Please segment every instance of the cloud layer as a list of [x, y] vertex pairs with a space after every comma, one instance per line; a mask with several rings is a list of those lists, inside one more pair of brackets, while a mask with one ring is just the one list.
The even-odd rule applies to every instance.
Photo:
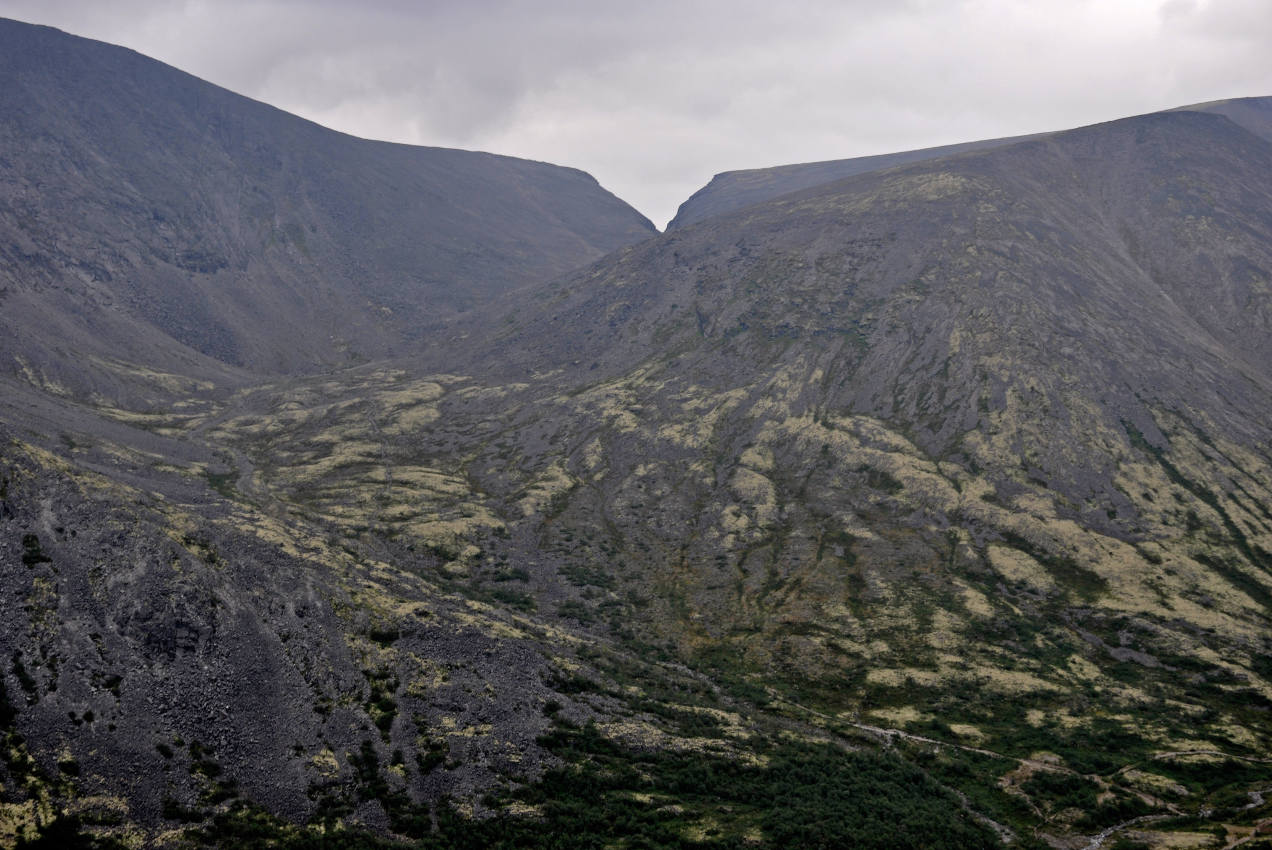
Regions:
[[1272, 92], [1272, 6], [1263, 0], [801, 0], [780, 4], [742, 0], [648, 0], [632, 5], [578, 0], [475, 0], [421, 3], [404, 0], [203, 0], [0, 0], [0, 14], [134, 48], [218, 84], [348, 133], [394, 141], [487, 150], [581, 167], [662, 226], [680, 202], [719, 171], [854, 156], [1073, 126], [1195, 102]]

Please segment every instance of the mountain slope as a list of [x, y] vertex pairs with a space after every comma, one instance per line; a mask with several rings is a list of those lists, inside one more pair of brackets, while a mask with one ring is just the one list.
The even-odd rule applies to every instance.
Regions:
[[[681, 228], [713, 216], [734, 211], [793, 192], [856, 175], [978, 150], [985, 150], [1043, 137], [1048, 134], [1034, 134], [949, 145], [891, 154], [720, 173], [682, 204], [676, 216], [668, 225], [668, 231]], [[1272, 98], [1239, 98], [1181, 107], [1173, 111], [1200, 111], [1224, 116], [1263, 138], [1272, 138]]]
[[880, 155], [725, 172], [715, 175], [710, 182], [683, 202], [667, 227], [668, 231], [679, 229], [716, 215], [730, 212], [786, 194], [855, 175], [966, 152], [1005, 145], [1033, 137], [1020, 136], [1000, 139], [976, 141]]
[[1248, 97], [1223, 100], [1184, 107], [1180, 110], [1197, 111], [1223, 115], [1248, 130], [1266, 139], [1272, 140], [1272, 98], [1264, 97]]
[[[253, 370], [286, 371], [361, 360], [410, 349], [433, 326], [510, 288], [548, 279], [618, 247], [653, 235], [653, 225], [579, 171], [489, 154], [372, 142], [339, 134], [211, 85], [127, 50], [12, 21], [0, 22], [0, 238], [0, 276], [5, 306], [5, 363], [65, 364], [88, 355], [151, 364], [205, 358]], [[74, 376], [74, 366], [53, 374], [50, 381]]]
[[[818, 184], [645, 240], [436, 328], [405, 356], [312, 374], [260, 376], [154, 337], [143, 366], [118, 357], [0, 376], [0, 841], [85, 830], [100, 838], [202, 845], [414, 842], [416, 846], [940, 846], [1090, 846], [1103, 831], [1136, 828], [1152, 846], [1205, 846], [1215, 831], [1249, 836], [1271, 807], [1272, 651], [1272, 144], [1242, 122], [1192, 109], [1135, 118]], [[65, 207], [42, 208], [43, 226], [73, 240], [82, 228]], [[240, 241], [247, 263], [282, 263], [269, 241]], [[95, 263], [93, 251], [71, 241], [63, 262]], [[62, 343], [35, 326], [24, 339], [52, 349]], [[108, 375], [123, 389], [80, 395]], [[229, 289], [217, 310], [241, 309]]]
[[[1272, 647], [1272, 288], [1272, 145], [1224, 117], [1191, 111], [1142, 116], [952, 159], [851, 178], [702, 222], [617, 254], [520, 305], [495, 346], [476, 346], [468, 371], [504, 358], [499, 395], [442, 394], [436, 420], [399, 450], [462, 476], [511, 530], [511, 543], [473, 539], [486, 554], [527, 566], [538, 600], [595, 627], [630, 632], [722, 672], [743, 675], [843, 723], [906, 724], [949, 741], [1027, 755], [1043, 748], [1108, 779], [1130, 756], [1203, 749], [1262, 759], [1272, 746], [1266, 654]], [[446, 460], [454, 445], [473, 452], [460, 462]], [[274, 455], [285, 468], [295, 447]]]
[[[1250, 828], [1266, 804], [1233, 805], [1268, 782], [1272, 695], [1272, 374], [1269, 369], [1272, 250], [1272, 144], [1222, 116], [1187, 110], [1126, 119], [991, 150], [848, 178], [707, 220], [626, 249], [459, 327], [412, 362], [268, 387], [222, 404], [212, 424], [157, 417], [157, 426], [250, 459], [254, 491], [301, 519], [372, 547], [399, 570], [437, 570], [459, 592], [523, 609], [566, 630], [686, 664], [735, 698], [728, 711], [814, 725], [846, 742], [884, 735], [1019, 841], [1070, 842], [1142, 816], [1196, 815], [1206, 827]], [[594, 680], [569, 687], [597, 707], [616, 692]], [[624, 739], [621, 722], [603, 720], [610, 741]]]

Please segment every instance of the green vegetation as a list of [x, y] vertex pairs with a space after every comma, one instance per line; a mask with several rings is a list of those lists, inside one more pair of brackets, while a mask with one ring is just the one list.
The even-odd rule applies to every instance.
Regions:
[[1074, 589], [1079, 597], [1088, 601], [1096, 598], [1107, 589], [1107, 582], [1095, 572], [1082, 567], [1071, 558], [1063, 555], [1058, 555], [1013, 532], [1004, 530], [1001, 533], [1004, 540], [1010, 545], [1041, 563], [1056, 580]]
[[79, 817], [63, 814], [36, 830], [34, 835], [24, 835], [18, 838], [14, 850], [125, 850], [130, 846], [110, 836], [99, 836], [83, 829], [84, 823]]
[[[1133, 446], [1151, 455], [1162, 468], [1169, 479], [1215, 510], [1234, 545], [1250, 564], [1264, 571], [1272, 570], [1272, 555], [1250, 542], [1246, 535], [1232, 518], [1221, 501], [1212, 490], [1186, 476], [1169, 460], [1164, 450], [1149, 443], [1143, 434], [1130, 423], [1123, 421], [1123, 425]], [[1225, 558], [1201, 555], [1196, 558], [1210, 566], [1262, 605], [1272, 608], [1272, 593], [1261, 583], [1255, 580]], [[1205, 527], [1191, 510], [1188, 517], [1188, 532], [1193, 533]], [[1196, 431], [1204, 438], [1204, 432]]]
[[497, 587], [489, 591], [489, 597], [499, 603], [518, 610], [528, 612], [535, 610], [536, 606], [535, 600], [529, 593], [508, 587]]
[[1095, 808], [1099, 794], [1099, 787], [1092, 781], [1076, 774], [1046, 770], [1038, 770], [1020, 788], [1033, 800], [1043, 806], [1049, 811], [1056, 812], [1072, 808], [1087, 811]]
[[24, 565], [30, 568], [42, 563], [50, 563], [52, 559], [43, 552], [38, 536], [32, 532], [23, 535], [21, 540], [22, 550], [21, 560]]
[[[535, 816], [498, 815], [480, 820], [465, 819], [444, 803], [433, 809], [409, 803], [384, 780], [370, 741], [349, 757], [358, 774], [358, 796], [381, 801], [397, 833], [410, 838], [412, 847], [494, 850], [518, 848], [742, 848], [930, 848], [936, 850], [1000, 846], [993, 832], [973, 819], [954, 796], [921, 771], [897, 757], [871, 752], [847, 752], [829, 745], [770, 743], [763, 746], [763, 764], [698, 753], [635, 752], [603, 738], [594, 727], [573, 728], [562, 724], [540, 741], [565, 762], [532, 785], [494, 795], [487, 802], [497, 809], [513, 804], [534, 807]], [[244, 848], [387, 848], [401, 845], [355, 831], [318, 832], [284, 823], [247, 804], [237, 803], [194, 834], [205, 846], [233, 845]]]
[[615, 586], [615, 577], [603, 567], [592, 564], [570, 564], [559, 567], [559, 571], [572, 584], [576, 586], [591, 586], [609, 589]]
[[237, 498], [238, 494], [235, 485], [238, 475], [237, 469], [232, 469], [226, 473], [214, 473], [209, 471], [205, 473], [205, 477], [210, 487], [223, 497], [232, 500]]
[[364, 707], [378, 729], [384, 741], [388, 743], [392, 725], [397, 714], [398, 706], [395, 696], [399, 682], [395, 673], [387, 668], [363, 671], [368, 683], [369, 697]]

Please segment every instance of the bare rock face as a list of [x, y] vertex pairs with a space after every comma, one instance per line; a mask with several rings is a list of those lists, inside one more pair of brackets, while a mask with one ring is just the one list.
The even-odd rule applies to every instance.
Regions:
[[1272, 152], [1265, 100], [1231, 101], [869, 166], [708, 216], [655, 238], [634, 214], [575, 171], [483, 155], [379, 145], [333, 134], [117, 49], [8, 23], [0, 176], [6, 372], [0, 384], [0, 844], [32, 837], [185, 843], [413, 840], [421, 846], [582, 845], [930, 846], [938, 822], [952, 847], [1079, 845], [1100, 834], [1183, 814], [1238, 832], [1262, 818], [1272, 726]]

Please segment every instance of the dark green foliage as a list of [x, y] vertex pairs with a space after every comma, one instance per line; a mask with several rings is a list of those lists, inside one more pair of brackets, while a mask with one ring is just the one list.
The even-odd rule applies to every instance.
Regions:
[[27, 697], [28, 704], [37, 703], [39, 696], [37, 684], [24, 665], [18, 652], [14, 652], [12, 657], [13, 671]]
[[125, 850], [126, 845], [110, 837], [101, 837], [82, 830], [81, 820], [75, 816], [62, 814], [40, 828], [35, 836], [19, 836], [15, 847], [24, 850], [100, 850]]
[[1052, 811], [1074, 808], [1089, 811], [1096, 807], [1100, 788], [1090, 780], [1076, 774], [1047, 770], [1038, 770], [1020, 788], [1040, 806]]
[[1024, 723], [1001, 721], [983, 724], [983, 728], [1000, 742], [996, 750], [1022, 758], [1041, 749], [1054, 752], [1064, 760], [1064, 764], [1078, 774], [1089, 775], [1107, 775], [1119, 769], [1129, 761], [1147, 757], [1153, 749], [1152, 745], [1128, 730], [1120, 722], [1094, 717], [1088, 727], [1069, 730], [1049, 723], [1036, 728]]
[[557, 612], [559, 617], [574, 619], [585, 626], [595, 623], [597, 619], [594, 611], [584, 603], [576, 600], [567, 600], [558, 605]]
[[365, 706], [368, 714], [372, 719], [387, 744], [398, 706], [394, 697], [399, 683], [396, 674], [387, 667], [372, 671], [363, 671], [369, 683], [369, 698]]
[[12, 705], [9, 700], [7, 688], [3, 676], [0, 674], [0, 733], [5, 733], [13, 728], [17, 717], [16, 709]]
[[43, 552], [38, 536], [32, 532], [23, 535], [21, 539], [22, 551], [21, 559], [23, 564], [29, 568], [41, 563], [50, 563], [52, 559]]
[[357, 794], [361, 800], [378, 800], [384, 808], [394, 832], [413, 838], [422, 837], [430, 832], [432, 820], [428, 805], [414, 804], [404, 792], [392, 789], [380, 768], [377, 752], [371, 740], [363, 740], [358, 753], [348, 753], [349, 763], [355, 768]]
[[1122, 836], [1119, 836], [1110, 843], [1105, 846], [1110, 850], [1150, 850], [1150, 845], [1145, 843]]
[[430, 740], [424, 750], [417, 750], [415, 754], [416, 765], [421, 775], [426, 775], [439, 766], [445, 763], [449, 755], [449, 746], [445, 740]]
[[189, 836], [205, 847], [233, 847], [237, 850], [335, 850], [385, 850], [409, 846], [362, 832], [340, 830], [324, 834], [301, 829], [280, 820], [251, 804], [235, 803], [226, 811], [217, 814], [208, 826], [194, 832]]
[[892, 494], [898, 493], [905, 488], [903, 483], [890, 473], [885, 470], [863, 467], [860, 471], [865, 472], [867, 485], [872, 489]]
[[[521, 801], [542, 806], [544, 816], [543, 834], [573, 834], [579, 847], [600, 847], [626, 837], [632, 847], [734, 846], [742, 826], [760, 827], [767, 847], [984, 847], [997, 845], [993, 834], [972, 820], [948, 792], [919, 770], [896, 757], [867, 752], [845, 752], [831, 746], [783, 744], [774, 747], [764, 768], [721, 757], [689, 753], [632, 753], [601, 737], [592, 727], [575, 730], [560, 727], [540, 741], [576, 767], [548, 772], [541, 783], [514, 795]], [[720, 823], [721, 837], [698, 845], [683, 837], [683, 826], [702, 815]], [[633, 791], [674, 802], [683, 812], [671, 818], [665, 809], [637, 801]], [[554, 846], [546, 842], [527, 846]]]
[[204, 819], [203, 812], [188, 808], [171, 798], [163, 799], [162, 814], [165, 819], [188, 823], [198, 822]]
[[1073, 589], [1081, 598], [1090, 600], [1107, 590], [1107, 581], [1096, 573], [1080, 566], [1072, 559], [1063, 555], [1057, 555], [1025, 538], [1011, 531], [1003, 531], [1002, 536], [1009, 545], [1029, 555], [1043, 565], [1058, 582]]
[[497, 587], [489, 592], [489, 596], [497, 602], [522, 611], [532, 611], [536, 609], [536, 604], [532, 596], [522, 591], [506, 587]]
[[911, 760], [935, 780], [962, 793], [968, 800], [973, 809], [1015, 829], [1019, 835], [1032, 830], [1037, 821], [1034, 811], [1022, 796], [1005, 792], [999, 785], [999, 777], [1015, 766], [1014, 760], [947, 748], [933, 748], [926, 746], [915, 746], [909, 754]]
[[314, 801], [315, 805], [310, 822], [325, 829], [331, 829], [343, 818], [352, 813], [355, 807], [349, 798], [333, 785], [323, 786], [311, 785], [306, 794]]
[[202, 778], [203, 786], [199, 799], [200, 803], [205, 806], [213, 806], [239, 797], [236, 780], [222, 777], [222, 767], [212, 758], [214, 749], [197, 741], [193, 741], [188, 746], [190, 761], [190, 776]]
[[679, 734], [689, 737], [700, 737], [719, 738], [723, 734], [719, 720], [713, 714], [683, 709], [657, 700], [637, 700], [632, 704], [634, 708], [648, 713], [669, 722]]
[[737, 651], [731, 646], [724, 644], [715, 644], [700, 651], [694, 658], [695, 664], [699, 669], [709, 670], [714, 681], [718, 683], [723, 690], [739, 700], [758, 706], [766, 706], [770, 701], [770, 696], [761, 679], [753, 678], [744, 664], [740, 663]]
[[93, 674], [93, 683], [107, 690], [113, 695], [118, 698], [120, 693], [123, 677], [117, 674], [107, 674], [96, 670]]
[[221, 768], [211, 757], [213, 750], [197, 741], [192, 741], [188, 748], [191, 761], [191, 772], [199, 774], [207, 778], [213, 779], [221, 774]]
[[1153, 771], [1169, 777], [1186, 786], [1192, 793], [1209, 793], [1226, 788], [1235, 788], [1243, 790], [1255, 787], [1272, 785], [1272, 765], [1230, 759], [1219, 761], [1210, 760], [1175, 759], [1156, 761], [1153, 766]]
[[837, 526], [824, 530], [818, 541], [817, 557], [819, 561], [826, 553], [828, 548], [835, 547], [832, 551], [842, 550], [843, 554], [838, 556], [850, 567], [855, 565], [857, 559], [852, 547], [857, 538], [849, 532]]
[[[895, 756], [869, 752], [847, 752], [829, 745], [771, 744], [763, 767], [719, 756], [697, 753], [633, 752], [604, 738], [591, 725], [580, 729], [560, 726], [540, 740], [566, 764], [547, 772], [538, 783], [489, 799], [492, 806], [514, 801], [539, 807], [541, 817], [498, 816], [470, 821], [443, 803], [433, 811], [392, 790], [380, 771], [374, 745], [369, 740], [348, 757], [357, 774], [358, 797], [381, 801], [396, 833], [413, 839], [409, 846], [423, 850], [517, 850], [529, 848], [597, 850], [612, 846], [635, 848], [844, 848], [986, 848], [1000, 846], [994, 834], [971, 818], [952, 795], [917, 768]], [[349, 829], [320, 832], [284, 823], [247, 804], [235, 803], [193, 836], [204, 845], [245, 848], [384, 848], [405, 846]], [[687, 826], [710, 823], [702, 841], [689, 836]], [[751, 838], [757, 830], [764, 837], [757, 843]]]
[[205, 475], [210, 487], [223, 497], [227, 499], [232, 499], [236, 498], [237, 494], [234, 486], [238, 475], [237, 469], [229, 472], [221, 474], [206, 472]]
[[[1186, 477], [1166, 456], [1164, 450], [1149, 443], [1141, 432], [1124, 420], [1123, 425], [1133, 446], [1141, 449], [1153, 456], [1171, 481], [1187, 490], [1218, 513], [1225, 528], [1236, 547], [1251, 564], [1263, 570], [1272, 572], [1272, 556], [1257, 546], [1252, 546], [1246, 535], [1230, 516], [1215, 493], [1201, 484]], [[1272, 595], [1265, 587], [1222, 559], [1197, 559], [1221, 572], [1226, 578], [1257, 601], [1266, 606], [1272, 606]], [[1191, 534], [1203, 527], [1194, 512], [1190, 510], [1188, 520], [1188, 530]]]
[[216, 547], [210, 540], [199, 536], [184, 534], [181, 539], [181, 543], [193, 554], [205, 563], [215, 566], [223, 563]]
[[951, 794], [922, 772], [894, 757], [873, 753], [842, 754], [829, 748], [803, 748], [780, 754], [769, 771], [774, 777], [771, 800], [782, 804], [768, 806], [761, 819], [766, 837], [777, 847], [937, 848], [988, 847], [998, 844], [991, 832], [960, 809]]
[[614, 576], [603, 568], [595, 565], [575, 564], [559, 567], [559, 572], [572, 584], [576, 586], [592, 586], [609, 589], [613, 587], [615, 583]]
[[1078, 819], [1073, 826], [1079, 830], [1093, 832], [1154, 812], [1156, 809], [1138, 797], [1118, 797], [1101, 803]]
[[1272, 607], [1272, 595], [1262, 584], [1246, 573], [1229, 559], [1218, 556], [1212, 556], [1205, 553], [1195, 553], [1192, 557], [1197, 561], [1213, 569], [1233, 585], [1268, 607]]
[[596, 692], [604, 690], [601, 685], [587, 678], [568, 671], [564, 672], [556, 671], [543, 682], [556, 693], [567, 695]]
[[1074, 730], [1063, 743], [1052, 747], [1052, 751], [1062, 756], [1069, 767], [1080, 774], [1107, 774], [1118, 769], [1137, 754], [1146, 753], [1150, 748], [1142, 738], [1129, 731], [1120, 723], [1096, 717], [1087, 728]]
[[452, 561], [459, 557], [460, 551], [458, 548], [450, 544], [442, 543], [424, 544], [422, 548], [428, 553], [441, 562], [447, 562]]
[[1155, 565], [1161, 565], [1163, 561], [1162, 557], [1158, 554], [1142, 546], [1137, 545], [1136, 548], [1137, 553], [1149, 563]]
[[360, 795], [365, 799], [378, 799], [388, 795], [388, 787], [379, 769], [378, 758], [374, 746], [370, 740], [364, 740], [358, 752], [348, 754], [349, 763], [354, 768]]
[[390, 646], [400, 638], [400, 631], [392, 627], [386, 626], [384, 627], [372, 627], [369, 631], [368, 635], [371, 640], [381, 645], [386, 647]]

